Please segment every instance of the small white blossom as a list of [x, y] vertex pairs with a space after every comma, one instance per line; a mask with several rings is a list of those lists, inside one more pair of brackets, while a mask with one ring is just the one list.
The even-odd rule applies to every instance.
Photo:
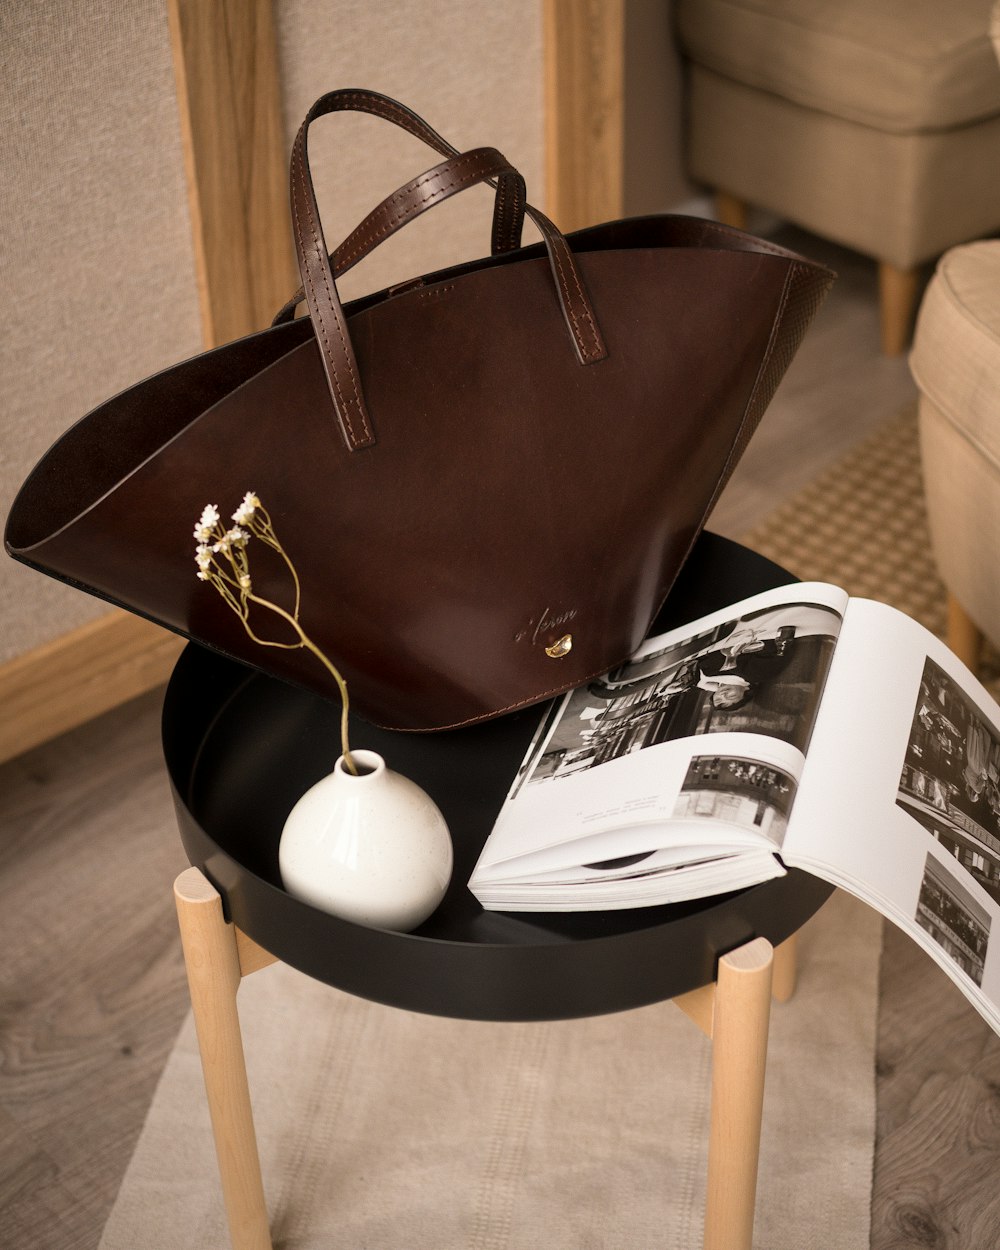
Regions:
[[256, 510], [260, 505], [260, 500], [254, 493], [248, 491], [245, 495], [243, 501], [237, 509], [232, 515], [232, 520], [236, 522], [238, 525], [242, 525], [251, 520]]
[[[197, 580], [209, 583], [240, 619], [250, 638], [264, 645], [309, 648], [325, 666], [339, 689], [342, 703], [341, 738], [342, 752], [350, 772], [357, 773], [351, 757], [347, 728], [348, 698], [346, 685], [340, 671], [308, 638], [299, 624], [299, 579], [294, 567], [274, 533], [267, 511], [255, 493], [248, 491], [232, 516], [233, 526], [226, 530], [221, 523], [218, 507], [213, 504], [206, 505], [195, 528]], [[291, 613], [252, 590], [247, 543], [256, 534], [285, 558], [294, 583], [295, 603]], [[298, 642], [269, 643], [256, 634], [256, 622], [268, 609], [292, 624], [299, 638]], [[250, 623], [251, 610], [254, 615], [254, 628]], [[224, 556], [226, 561], [216, 560], [215, 556]]]

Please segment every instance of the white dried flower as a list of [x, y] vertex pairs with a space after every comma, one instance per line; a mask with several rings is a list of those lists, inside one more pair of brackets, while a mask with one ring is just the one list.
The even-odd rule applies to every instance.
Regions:
[[241, 525], [246, 523], [251, 520], [257, 508], [260, 507], [260, 500], [254, 493], [248, 491], [245, 495], [243, 501], [232, 515], [232, 520]]
[[[274, 533], [268, 513], [255, 493], [248, 491], [232, 517], [234, 525], [226, 531], [221, 524], [217, 505], [206, 505], [195, 528], [197, 580], [209, 583], [241, 620], [250, 638], [264, 645], [307, 648], [320, 660], [336, 683], [341, 697], [341, 736], [342, 752], [350, 772], [357, 773], [351, 757], [348, 736], [348, 692], [343, 676], [322, 651], [311, 642], [299, 624], [300, 584], [295, 567]], [[294, 584], [294, 605], [291, 612], [253, 592], [246, 545], [255, 533], [283, 557]], [[299, 642], [269, 642], [256, 634], [256, 618], [269, 610], [294, 627]], [[216, 562], [212, 557], [224, 554], [226, 561]], [[254, 625], [250, 623], [251, 602], [254, 610]]]

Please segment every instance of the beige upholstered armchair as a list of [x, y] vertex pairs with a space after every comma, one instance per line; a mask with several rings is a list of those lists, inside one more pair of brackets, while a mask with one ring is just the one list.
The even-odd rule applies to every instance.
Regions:
[[[954, 651], [975, 671], [984, 636], [1000, 647], [1000, 241], [982, 241], [949, 250], [942, 256], [921, 305], [909, 365], [920, 390], [919, 419], [924, 484], [933, 553], [948, 594], [948, 641]], [[994, 7], [990, 31], [995, 53], [1000, 60], [1000, 1]]]
[[906, 348], [918, 290], [919, 267], [951, 246], [1000, 230], [1000, 72], [987, 35], [993, 0], [677, 0], [678, 35], [689, 62], [689, 162], [691, 175], [719, 192], [720, 217], [741, 226], [745, 204], [760, 206], [817, 234], [875, 258], [879, 263], [883, 350], [894, 355]]
[[951, 249], [941, 259], [921, 306], [909, 365], [920, 390], [919, 419], [924, 482], [933, 553], [949, 595], [948, 641], [953, 650], [975, 670], [983, 635], [1000, 646], [1000, 241], [985, 241]]

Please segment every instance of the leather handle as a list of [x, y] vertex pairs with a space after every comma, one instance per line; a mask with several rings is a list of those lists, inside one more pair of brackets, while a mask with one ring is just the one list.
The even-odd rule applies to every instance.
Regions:
[[479, 148], [450, 158], [415, 178], [384, 200], [365, 219], [337, 249], [330, 260], [336, 277], [340, 277], [383, 241], [424, 211], [454, 194], [488, 179], [492, 175], [498, 175], [501, 188], [512, 186], [511, 198], [523, 207], [525, 202], [524, 179], [495, 148]]
[[[410, 109], [396, 100], [377, 92], [355, 87], [330, 92], [321, 97], [310, 110], [305, 124], [329, 113], [341, 111], [364, 112], [390, 122], [425, 143], [445, 158], [459, 156], [460, 152]], [[497, 191], [495, 202], [491, 244], [493, 255], [520, 247], [523, 226], [524, 198], [512, 194], [513, 188], [505, 177], [489, 180]]]
[[[307, 140], [309, 125], [317, 117], [338, 109], [357, 108], [389, 119], [427, 140], [439, 138], [425, 123], [396, 102], [375, 93], [348, 91], [323, 96], [308, 113], [294, 140], [290, 174], [293, 229], [303, 287], [332, 398], [346, 444], [353, 451], [372, 446], [376, 442], [345, 317], [326, 247], [308, 163]], [[496, 175], [517, 173], [495, 149], [478, 149], [471, 153], [455, 155], [405, 186], [376, 209], [359, 230], [374, 217], [372, 241], [354, 231], [345, 245], [353, 263], [413, 217], [460, 190]], [[607, 353], [595, 317], [568, 244], [551, 221], [517, 194], [516, 199], [542, 232], [563, 315], [582, 365], [603, 359]]]
[[[453, 194], [486, 180], [491, 170], [496, 171], [501, 197], [508, 197], [518, 207], [522, 220], [525, 201], [524, 179], [495, 148], [481, 148], [457, 155], [420, 175], [381, 202], [329, 257], [334, 279], [339, 279], [378, 245], [423, 211]], [[289, 321], [304, 298], [304, 290], [301, 286], [273, 319], [274, 326]], [[495, 226], [501, 217], [506, 221], [506, 215], [495, 213]]]

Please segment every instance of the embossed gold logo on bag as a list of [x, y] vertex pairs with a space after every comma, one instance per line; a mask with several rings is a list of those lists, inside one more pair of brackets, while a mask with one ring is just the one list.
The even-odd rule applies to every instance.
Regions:
[[572, 634], [565, 634], [557, 640], [550, 639], [552, 632], [563, 628], [578, 616], [579, 610], [575, 608], [568, 609], [558, 612], [546, 607], [537, 619], [530, 619], [526, 626], [514, 635], [514, 642], [528, 641], [533, 645], [541, 643], [552, 658], [557, 658], [568, 653], [572, 646]]

